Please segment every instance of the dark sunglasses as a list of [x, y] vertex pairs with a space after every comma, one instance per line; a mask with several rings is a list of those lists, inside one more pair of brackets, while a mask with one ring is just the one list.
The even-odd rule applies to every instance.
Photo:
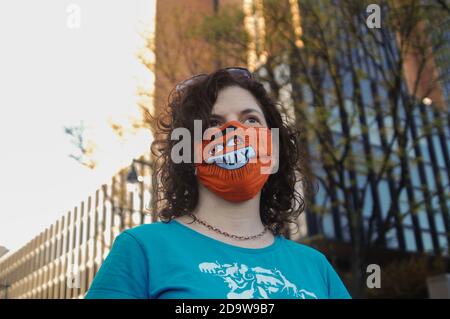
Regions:
[[[225, 70], [234, 76], [239, 77], [243, 77], [247, 78], [252, 79], [254, 78], [252, 74], [248, 69], [241, 67], [229, 67], [222, 69]], [[208, 75], [209, 74], [203, 73], [202, 74], [198, 74], [191, 77], [183, 81], [176, 85], [176, 91], [179, 91], [193, 83], [201, 78], [202, 78]]]

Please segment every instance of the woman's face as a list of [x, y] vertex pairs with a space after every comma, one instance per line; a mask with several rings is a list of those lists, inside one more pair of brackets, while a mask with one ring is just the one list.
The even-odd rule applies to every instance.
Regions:
[[[214, 166], [199, 166], [200, 174], [196, 177], [203, 176], [203, 182], [199, 183], [199, 188], [200, 198], [204, 198], [208, 194], [213, 193], [227, 200], [220, 203], [224, 205], [229, 205], [229, 202], [247, 201], [253, 198], [254, 201], [259, 202], [259, 197], [254, 194], [255, 189], [259, 194], [261, 188], [254, 186], [258, 183], [262, 187], [267, 179], [267, 175], [260, 174], [258, 169], [254, 170], [250, 169], [244, 170], [242, 174], [233, 175], [234, 170], [248, 164], [249, 157], [256, 157], [257, 146], [248, 142], [249, 146], [239, 143], [231, 144], [231, 149], [227, 150], [222, 139], [216, 140], [210, 143], [207, 137], [208, 144], [205, 148], [210, 157], [206, 158], [216, 158], [209, 164], [214, 164]], [[268, 127], [265, 117], [262, 110], [257, 101], [249, 91], [238, 86], [232, 86], [220, 90], [216, 101], [212, 108], [210, 120], [210, 127], [220, 127], [227, 122], [233, 121], [237, 121], [248, 127]], [[216, 169], [211, 169], [216, 165], [222, 168], [218, 174]], [[213, 196], [215, 208], [219, 204]], [[210, 144], [214, 144], [209, 149], [212, 153], [207, 151]], [[249, 194], [253, 197], [242, 197], [242, 195], [246, 196]], [[221, 146], [220, 150], [214, 146]], [[230, 179], [230, 176], [235, 176], [235, 178]], [[230, 181], [224, 184], [224, 180]], [[229, 142], [233, 139], [229, 137]], [[229, 146], [228, 141], [225, 145]]]
[[248, 126], [262, 126], [267, 127], [267, 123], [261, 108], [257, 101], [249, 91], [237, 86], [233, 86], [222, 89], [219, 93], [216, 102], [213, 107], [212, 114], [210, 119], [211, 123], [211, 127], [220, 126], [229, 121], [236, 120]]

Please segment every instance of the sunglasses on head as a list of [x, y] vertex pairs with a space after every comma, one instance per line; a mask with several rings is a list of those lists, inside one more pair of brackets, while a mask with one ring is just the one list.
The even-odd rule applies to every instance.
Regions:
[[[225, 70], [228, 72], [232, 75], [238, 77], [243, 77], [251, 79], [253, 79], [253, 75], [252, 74], [248, 69], [241, 67], [228, 67], [221, 70]], [[203, 73], [202, 74], [198, 74], [191, 77], [183, 81], [176, 85], [176, 91], [179, 91], [193, 83], [201, 78], [202, 78], [208, 75], [209, 74]]]

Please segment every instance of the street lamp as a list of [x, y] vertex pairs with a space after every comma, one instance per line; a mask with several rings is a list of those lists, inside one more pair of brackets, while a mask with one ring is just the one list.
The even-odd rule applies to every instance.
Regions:
[[128, 174], [127, 179], [127, 183], [135, 184], [136, 183], [139, 181], [139, 177], [143, 178], [140, 176], [138, 177], [136, 169], [134, 164], [132, 164], [130, 172]]
[[[126, 188], [128, 192], [126, 196], [130, 196], [134, 197], [134, 194], [143, 194], [144, 190], [143, 177], [138, 175], [136, 168], [136, 163], [147, 166], [152, 167], [152, 163], [143, 160], [133, 159], [130, 169], [126, 178]], [[123, 221], [126, 212], [133, 214], [137, 212], [143, 214], [142, 210], [135, 210], [128, 207], [123, 207], [120, 201], [117, 206], [116, 202], [117, 198], [113, 198], [112, 196], [106, 195], [106, 199], [111, 203], [112, 209], [114, 216], [118, 216]], [[138, 191], [140, 187], [140, 192]]]
[[151, 167], [152, 165], [150, 162], [141, 160], [133, 159], [130, 172], [128, 174], [127, 179], [127, 183], [131, 184], [135, 184], [143, 181], [143, 177], [142, 176], [138, 176], [137, 171], [135, 165], [135, 163], [137, 163]]

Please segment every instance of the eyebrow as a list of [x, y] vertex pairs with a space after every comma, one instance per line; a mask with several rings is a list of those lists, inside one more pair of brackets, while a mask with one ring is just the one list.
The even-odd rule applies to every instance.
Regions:
[[[245, 115], [246, 114], [255, 112], [261, 114], [259, 115], [263, 116], [262, 112], [259, 111], [259, 110], [252, 108], [247, 108], [240, 112], [241, 115]], [[224, 119], [224, 117], [220, 115], [216, 114], [211, 114], [211, 117], [222, 119]]]

